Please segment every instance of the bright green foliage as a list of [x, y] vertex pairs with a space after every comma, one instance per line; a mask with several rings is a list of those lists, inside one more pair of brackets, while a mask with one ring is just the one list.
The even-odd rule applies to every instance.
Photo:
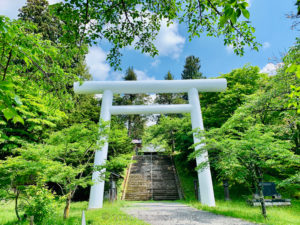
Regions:
[[[227, 162], [220, 163], [227, 159], [230, 160], [230, 158], [224, 156], [232, 150], [232, 139], [237, 141], [244, 138], [248, 138], [249, 145], [254, 147], [256, 143], [265, 148], [260, 151], [270, 154], [271, 159], [273, 154], [267, 151], [273, 144], [286, 143], [285, 145], [280, 147], [282, 151], [277, 157], [273, 146], [276, 161], [282, 158], [290, 159], [289, 155], [297, 154], [296, 159], [299, 155], [299, 144], [300, 140], [299, 129], [300, 123], [299, 116], [295, 110], [291, 110], [285, 107], [290, 98], [285, 94], [290, 92], [290, 85], [295, 85], [296, 80], [294, 73], [287, 73], [285, 68], [281, 68], [278, 72], [276, 76], [270, 77], [268, 81], [260, 84], [260, 89], [257, 90], [256, 93], [247, 98], [243, 106], [239, 107], [228, 121], [219, 129], [214, 129], [209, 131], [207, 142], [209, 146], [212, 165], [221, 170], [219, 173], [220, 178], [238, 177], [238, 175], [244, 173], [233, 174], [229, 173], [239, 171], [231, 169], [232, 163]], [[271, 161], [273, 165], [266, 165], [268, 176], [285, 178], [289, 181], [291, 185], [299, 185], [298, 176], [294, 174], [299, 168], [300, 163], [294, 163], [283, 161], [277, 164]], [[251, 141], [249, 134], [256, 135]], [[239, 150], [244, 146], [235, 145]], [[283, 181], [285, 188], [289, 182]], [[218, 152], [226, 152], [220, 156]], [[289, 167], [289, 169], [284, 169], [284, 167]], [[266, 146], [264, 143], [268, 143]]]
[[298, 38], [296, 43], [295, 46], [291, 47], [287, 55], [283, 58], [285, 73], [291, 75], [289, 76], [295, 80], [295, 81], [291, 86], [291, 92], [289, 95], [290, 99], [288, 103], [288, 107], [296, 109], [298, 114], [300, 114], [300, 83], [300, 38]]
[[[279, 172], [283, 175], [285, 170], [299, 163], [300, 158], [294, 155], [294, 154], [291, 150], [291, 145], [288, 141], [277, 139], [275, 133], [269, 128], [259, 124], [253, 125], [254, 120], [249, 116], [245, 118], [243, 112], [237, 111], [234, 119], [230, 119], [220, 130], [212, 130], [207, 134], [205, 139], [206, 147], [209, 151], [220, 151], [216, 162], [211, 163], [220, 171], [219, 176], [222, 179], [229, 179], [239, 183], [245, 183], [254, 193], [257, 189], [259, 181], [264, 179], [265, 172], [271, 170]], [[243, 122], [239, 121], [241, 120], [238, 120], [243, 118]]]
[[[250, 95], [253, 90], [246, 85], [243, 89], [249, 96], [243, 99], [244, 103], [240, 106], [236, 104], [237, 108], [232, 116], [219, 128], [209, 130], [202, 141], [206, 143], [206, 148], [209, 152], [211, 166], [217, 170], [219, 180], [227, 179], [232, 182], [243, 183], [248, 185], [252, 192], [258, 191], [260, 194], [263, 215], [266, 216], [261, 186], [258, 184], [263, 181], [276, 181], [283, 188], [290, 188], [290, 195], [292, 195], [296, 187], [299, 187], [299, 175], [297, 172], [300, 167], [299, 147], [300, 137], [299, 133], [300, 119], [296, 108], [285, 108], [289, 101], [290, 86], [299, 84], [294, 71], [289, 71], [285, 65], [277, 71], [277, 75], [264, 79], [250, 79], [256, 86], [254, 94]], [[290, 51], [286, 58], [295, 59]], [[230, 88], [228, 94], [235, 93], [238, 91], [230, 92]], [[291, 63], [296, 62], [291, 59]], [[191, 156], [195, 157], [195, 153]]]
[[[66, 205], [64, 213], [64, 218], [68, 218], [72, 198], [79, 186], [84, 188], [92, 184], [91, 173], [94, 171], [93, 166], [93, 160], [95, 151], [101, 147], [102, 143], [99, 139], [98, 127], [94, 124], [74, 124], [73, 126], [54, 133], [50, 137], [42, 147], [46, 149], [52, 160], [60, 163], [63, 165], [59, 173], [54, 173], [48, 177], [49, 181], [55, 182], [60, 188], [62, 193], [66, 199]], [[106, 136], [106, 127], [105, 123], [101, 123], [101, 136]], [[100, 168], [94, 168], [97, 170]]]
[[192, 55], [187, 57], [185, 62], [184, 69], [181, 75], [181, 79], [198, 79], [205, 78], [204, 76], [203, 78], [202, 72], [200, 72], [201, 65], [200, 64], [200, 60], [199, 58]]
[[19, 122], [23, 123], [22, 119], [17, 112], [15, 106], [20, 105], [22, 102], [12, 89], [19, 85], [25, 88], [30, 87], [34, 81], [34, 86], [38, 86], [44, 90], [39, 92], [40, 96], [46, 92], [51, 92], [62, 97], [67, 98], [68, 96], [64, 95], [66, 88], [65, 83], [69, 83], [77, 78], [71, 74], [67, 74], [56, 62], [61, 61], [65, 62], [65, 66], [69, 65], [68, 58], [65, 54], [52, 45], [51, 41], [41, 40], [40, 35], [35, 34], [31, 31], [34, 30], [34, 26], [28, 24], [21, 21], [10, 21], [7, 17], [0, 16], [0, 48], [2, 49], [1, 54], [0, 61], [1, 83], [0, 88], [1, 102], [0, 109], [7, 121], [12, 119], [15, 123]]
[[[15, 189], [15, 192], [9, 191], [7, 195], [3, 195], [4, 199], [18, 198], [25, 199], [27, 193], [27, 189], [32, 185], [39, 184], [43, 193], [47, 196], [47, 191], [43, 189], [44, 182], [55, 182], [61, 188], [61, 192], [66, 201], [65, 216], [68, 217], [68, 213], [70, 208], [71, 200], [78, 187], [86, 187], [92, 184], [91, 174], [93, 170], [93, 160], [95, 151], [100, 148], [101, 142], [99, 141], [98, 127], [94, 124], [76, 124], [70, 127], [54, 133], [46, 140], [44, 144], [28, 144], [23, 148], [18, 150], [18, 156], [8, 158], [0, 164], [0, 172], [1, 176], [0, 185], [0, 190], [10, 190]], [[101, 135], [106, 135], [105, 124], [101, 124]], [[41, 201], [33, 198], [32, 201]]]
[[[287, 176], [294, 167], [300, 164], [300, 157], [296, 155], [291, 150], [292, 145], [289, 141], [279, 139], [271, 128], [262, 124], [253, 117], [245, 107], [240, 107], [235, 113], [233, 117], [228, 120], [221, 128], [210, 130], [201, 142], [206, 144], [205, 147], [198, 150], [191, 156], [195, 156], [199, 154], [205, 149], [211, 152], [210, 157], [211, 164], [218, 172], [220, 180], [226, 179], [233, 182], [242, 183], [248, 186], [252, 193], [259, 192], [262, 208], [262, 214], [266, 217], [266, 212], [264, 200], [260, 183], [266, 180], [267, 173], [277, 176]], [[205, 167], [208, 163], [203, 163], [198, 166], [198, 169]], [[201, 132], [201, 136], [204, 134]]]
[[112, 126], [109, 133], [109, 156], [111, 157], [115, 157], [119, 155], [120, 154], [127, 154], [133, 151], [134, 146], [131, 142], [132, 140], [127, 134], [127, 130], [123, 124], [119, 124], [118, 123], [123, 121], [117, 120], [117, 118], [113, 118], [112, 122]]
[[239, 69], [235, 69], [229, 73], [221, 75], [220, 78], [225, 78], [227, 81], [227, 89], [225, 92], [215, 93], [202, 93], [200, 96], [200, 101], [202, 108], [205, 128], [209, 129], [213, 127], [219, 127], [231, 117], [235, 110], [245, 102], [246, 96], [254, 93], [260, 86], [262, 82], [266, 79], [266, 74], [259, 74], [259, 68], [247, 65]]
[[34, 218], [34, 223], [38, 225], [40, 224], [42, 225], [48, 223], [49, 218], [52, 218], [57, 215], [55, 213], [57, 205], [58, 205], [54, 198], [54, 196], [52, 192], [48, 189], [39, 184], [37, 185], [31, 185], [26, 188], [26, 199], [27, 204], [26, 205], [23, 201], [23, 205], [20, 206], [23, 210], [26, 215], [30, 218], [32, 215]]
[[100, 115], [100, 105], [99, 100], [92, 95], [74, 95], [72, 99], [73, 103], [73, 107], [72, 107], [67, 111], [67, 115], [68, 117], [64, 125], [66, 126], [70, 126], [74, 124], [75, 123], [83, 123], [94, 122], [96, 125], [99, 121]]
[[41, 40], [41, 36], [33, 33], [34, 26], [19, 20], [10, 22], [8, 18], [1, 16], [0, 19], [0, 23], [1, 37], [0, 46], [3, 51], [1, 53], [1, 64], [2, 80], [14, 81], [14, 79], [11, 75], [15, 74], [22, 75], [29, 79], [34, 81], [46, 90], [51, 91], [59, 90], [62, 93], [65, 89], [64, 84], [74, 80], [74, 75], [72, 78], [71, 74], [66, 74], [57, 62], [63, 61], [67, 67], [69, 64], [68, 57], [49, 41], [47, 40]]
[[117, 173], [118, 174], [122, 174], [124, 171], [129, 165], [131, 163], [132, 151], [130, 153], [124, 154], [119, 154], [119, 155], [114, 157], [110, 157], [107, 161], [105, 165], [106, 171], [107, 172], [105, 176], [107, 182], [109, 180], [109, 176], [111, 172]]
[[[16, 83], [13, 91], [18, 95], [17, 100], [22, 104], [10, 106], [17, 112], [13, 120], [7, 120], [7, 118], [0, 117], [0, 147], [2, 150], [0, 153], [1, 160], [7, 155], [11, 155], [13, 148], [19, 147], [28, 142], [40, 142], [42, 139], [47, 137], [47, 131], [54, 129], [61, 120], [66, 118], [66, 114], [58, 109], [58, 102], [51, 102], [55, 96], [50, 93], [44, 93], [44, 95], [40, 95], [41, 93], [40, 87], [33, 82], [29, 81], [25, 82], [21, 77], [15, 77]], [[22, 123], [15, 123], [15, 118], [19, 116], [22, 120]], [[11, 94], [9, 91], [5, 93]], [[23, 83], [24, 85], [19, 85]]]
[[[19, 203], [20, 201], [23, 209], [31, 211], [29, 213], [35, 214], [33, 211], [37, 212], [39, 209], [37, 205], [38, 197], [31, 196], [32, 191], [41, 192], [40, 195], [47, 195], [50, 199], [45, 199], [45, 202], [41, 202], [47, 209], [49, 201], [52, 197], [48, 191], [44, 189], [44, 183], [51, 174], [56, 173], [61, 169], [60, 164], [51, 160], [43, 149], [28, 148], [26, 149], [19, 149], [17, 152], [19, 156], [12, 157], [8, 157], [5, 161], [1, 161], [0, 166], [0, 196], [1, 200], [15, 200], [15, 211], [18, 218], [20, 221], [19, 208]], [[44, 213], [49, 212], [46, 208]], [[37, 220], [41, 220], [44, 218], [37, 218]], [[35, 193], [38, 195], [39, 193]]]
[[185, 167], [189, 167], [191, 169], [195, 167], [194, 162], [192, 161], [188, 161], [187, 157], [193, 150], [191, 147], [193, 144], [192, 128], [191, 126], [190, 115], [184, 115], [183, 117], [179, 118], [180, 117], [161, 116], [157, 124], [148, 128], [144, 137], [144, 143], [149, 143], [160, 144], [162, 145], [172, 152], [177, 152], [176, 156], [178, 160], [182, 161]]
[[211, 1], [212, 0], [198, 1], [194, 0], [190, 1], [176, 1], [174, 0], [165, 2], [156, 0], [146, 1], [133, 1], [111, 2], [95, 0], [90, 0], [87, 2], [79, 0], [66, 0], [65, 3], [61, 3], [57, 5], [56, 12], [65, 23], [67, 32], [65, 38], [71, 42], [77, 40], [81, 37], [85, 43], [95, 43], [97, 38], [106, 39], [113, 45], [108, 56], [111, 66], [119, 69], [121, 53], [120, 50], [125, 47], [133, 44], [136, 49], [144, 53], [148, 53], [152, 56], [159, 54], [153, 43], [160, 29], [162, 20], [169, 24], [176, 20], [187, 25], [190, 39], [201, 34], [206, 32], [208, 36], [224, 37], [224, 44], [233, 46], [235, 53], [239, 55], [243, 55], [246, 44], [253, 49], [258, 50], [259, 45], [255, 40], [253, 34], [256, 30], [249, 23], [249, 12], [247, 8], [248, 4], [246, 0], [233, 0], [229, 1], [225, 0]]

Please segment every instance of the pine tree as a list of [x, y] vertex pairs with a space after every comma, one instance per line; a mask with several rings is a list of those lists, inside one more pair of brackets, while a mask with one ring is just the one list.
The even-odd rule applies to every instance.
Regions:
[[[156, 103], [163, 104], [173, 104], [174, 96], [174, 94], [170, 93], [160, 93], [162, 94], [157, 94], [157, 96], [155, 100]], [[170, 72], [169, 70], [168, 72], [165, 76], [164, 79], [167, 80], [174, 80], [173, 76]]]
[[126, 81], [129, 81], [132, 80], [130, 81], [137, 80], [137, 77], [133, 69], [133, 67], [129, 67], [126, 72], [126, 74], [123, 79]]
[[192, 55], [186, 58], [186, 63], [185, 61], [184, 69], [181, 75], [182, 79], [198, 79], [205, 78], [201, 72], [200, 71], [201, 66], [200, 64], [200, 60], [199, 58]]
[[[137, 115], [128, 115], [123, 117], [126, 121], [128, 128], [128, 136], [134, 139], [140, 139], [144, 131], [144, 126], [146, 121], [146, 117], [145, 116]], [[147, 96], [144, 94], [125, 94], [120, 103], [124, 105], [139, 105], [144, 104], [147, 100]], [[125, 76], [122, 78], [126, 81], [133, 81], [137, 80], [137, 77], [135, 72], [134, 71], [133, 67], [129, 67], [126, 72]]]
[[62, 35], [62, 26], [61, 28], [62, 22], [56, 16], [51, 13], [49, 8], [49, 4], [47, 0], [27, 0], [27, 1], [26, 5], [19, 9], [19, 18], [24, 21], [28, 21], [32, 22], [36, 25], [37, 29], [34, 32], [42, 34], [43, 39], [46, 40], [50, 40], [56, 43], [58, 42], [58, 40]]

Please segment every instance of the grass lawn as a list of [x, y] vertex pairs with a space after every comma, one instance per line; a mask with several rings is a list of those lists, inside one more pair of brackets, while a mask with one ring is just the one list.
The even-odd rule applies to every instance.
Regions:
[[[148, 224], [144, 222], [132, 217], [121, 211], [120, 207], [125, 207], [130, 203], [122, 201], [120, 201], [113, 203], [105, 202], [103, 208], [98, 210], [91, 210], [85, 211], [86, 221], [87, 224], [100, 225], [128, 225], [126, 224], [134, 225], [138, 224], [139, 225]], [[45, 225], [66, 225], [81, 225], [81, 220], [82, 210], [87, 210], [88, 202], [75, 202], [71, 204], [70, 218], [66, 220], [63, 220], [63, 206], [57, 209], [57, 213], [54, 217], [45, 223]], [[11, 201], [10, 203], [0, 203], [0, 225], [7, 225], [24, 224], [28, 225], [28, 220], [17, 224], [16, 216], [14, 210], [14, 205]]]
[[199, 202], [193, 202], [187, 203], [193, 207], [218, 214], [239, 218], [257, 223], [267, 224], [274, 225], [300, 225], [300, 201], [292, 201], [292, 206], [281, 206], [267, 207], [267, 214], [268, 218], [265, 220], [261, 214], [260, 207], [254, 207], [248, 206], [244, 200], [237, 200], [227, 201], [217, 200], [216, 203], [217, 206], [215, 207], [202, 206]]

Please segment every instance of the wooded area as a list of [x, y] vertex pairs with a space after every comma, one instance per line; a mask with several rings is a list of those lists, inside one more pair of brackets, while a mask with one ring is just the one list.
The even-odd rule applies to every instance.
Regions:
[[[205, 32], [210, 36], [219, 36], [224, 39], [224, 45], [233, 46], [235, 54], [243, 55], [245, 45], [257, 51], [260, 45], [254, 37], [255, 29], [248, 23], [249, 15], [246, 0], [196, 1], [120, 1], [74, 0], [49, 6], [47, 0], [27, 0], [27, 4], [19, 10], [19, 17], [16, 21], [0, 15], [0, 197], [1, 201], [13, 201], [17, 219], [21, 221], [34, 215], [35, 224], [44, 224], [54, 215], [58, 205], [64, 203], [64, 219], [68, 218], [72, 199], [87, 201], [92, 172], [106, 167], [106, 178], [112, 171], [122, 174], [127, 167], [134, 152], [133, 139], [142, 139], [144, 144], [149, 143], [166, 148], [166, 154], [173, 155], [185, 172], [193, 178], [195, 171], [195, 157], [200, 151], [194, 152], [193, 140], [190, 117], [186, 115], [162, 115], [153, 117], [136, 115], [113, 116], [109, 130], [106, 123], [99, 123], [101, 99], [88, 95], [76, 95], [73, 90], [73, 82], [92, 79], [85, 61], [89, 46], [102, 39], [106, 39], [112, 44], [108, 58], [110, 65], [116, 69], [120, 68], [122, 54], [120, 50], [126, 46], [134, 45], [135, 49], [153, 56], [159, 54], [153, 42], [160, 28], [160, 21], [165, 20], [169, 23], [174, 20], [187, 24], [191, 39]], [[280, 191], [288, 198], [295, 199], [300, 197], [300, 101], [300, 41], [298, 37], [282, 59], [283, 64], [274, 76], [262, 73], [257, 66], [248, 65], [217, 77], [227, 79], [228, 87], [226, 92], [218, 93], [201, 93], [200, 98], [206, 132], [199, 132], [200, 136], [206, 136], [202, 140], [209, 155], [214, 184], [228, 182], [230, 187], [240, 186], [249, 196], [257, 192], [260, 194], [263, 216], [267, 217], [261, 183], [267, 181], [275, 182]], [[180, 79], [209, 79], [202, 74], [200, 59], [196, 56], [188, 56], [186, 60]], [[151, 96], [142, 94], [127, 94], [115, 96], [113, 105], [138, 105], [151, 103]], [[107, 163], [100, 167], [93, 167], [94, 153], [103, 144], [97, 140], [109, 134], [109, 153]], [[157, 94], [154, 103], [165, 104], [179, 104], [187, 102], [187, 94]], [[129, 67], [123, 76], [123, 80], [138, 80], [133, 68]], [[174, 80], [173, 75], [169, 71], [165, 76], [165, 80]], [[146, 122], [153, 119], [157, 124], [147, 127]]]

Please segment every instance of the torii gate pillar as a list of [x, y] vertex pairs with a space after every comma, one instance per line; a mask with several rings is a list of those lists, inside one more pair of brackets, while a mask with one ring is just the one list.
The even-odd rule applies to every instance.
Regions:
[[[98, 171], [93, 172], [92, 179], [94, 181], [94, 185], [92, 186], [91, 187], [89, 201], [89, 209], [94, 209], [101, 208], [103, 207], [104, 187], [105, 181], [100, 179], [100, 174], [106, 171], [104, 170], [100, 172]], [[112, 105], [113, 97], [113, 93], [109, 90], [105, 90], [102, 97], [102, 103], [100, 117], [100, 121], [110, 121], [111, 117], [110, 109]], [[105, 162], [107, 158], [108, 150], [108, 142], [107, 137], [102, 137], [104, 142], [104, 145], [103, 145], [101, 150], [96, 151], [95, 155], [94, 164], [95, 166], [99, 166], [105, 163]]]
[[[210, 168], [211, 167], [207, 166], [201, 170], [197, 170], [199, 184], [200, 198], [201, 202], [209, 206], [215, 206], [215, 201], [211, 176]], [[189, 90], [188, 94], [189, 104], [193, 106], [191, 110], [191, 115], [192, 129], [195, 130], [204, 130], [204, 128], [202, 116], [200, 103], [197, 89], [195, 88], [194, 88]], [[203, 162], [209, 161], [208, 160], [208, 155], [207, 151], [206, 151], [196, 157], [196, 162], [197, 166]], [[193, 136], [194, 140], [194, 143], [198, 143], [201, 141], [194, 132]], [[195, 151], [196, 150], [200, 149], [203, 145], [199, 145], [195, 147]]]
[[[185, 113], [191, 113], [192, 128], [194, 129], [204, 130], [201, 110], [198, 92], [218, 92], [226, 90], [227, 83], [225, 79], [197, 79], [193, 80], [168, 80], [160, 81], [156, 80], [152, 81], [90, 81], [84, 82], [81, 86], [78, 82], [73, 84], [75, 93], [84, 94], [98, 94], [103, 93], [100, 120], [105, 121], [110, 121], [111, 115], [128, 114], [152, 114]], [[112, 105], [113, 97], [113, 93], [120, 94], [158, 93], [182, 93], [184, 92], [188, 92], [189, 104], [165, 105], [156, 105], [114, 106]], [[215, 202], [212, 181], [209, 164], [206, 167], [198, 171], [198, 178], [200, 193], [200, 199], [202, 204], [210, 206], [215, 206]], [[103, 204], [104, 186], [104, 180], [100, 178], [100, 174], [106, 170], [94, 172], [92, 178], [94, 183], [91, 189], [89, 203], [89, 209], [102, 208]], [[107, 137], [101, 137], [104, 144], [101, 150], [96, 151], [94, 166], [103, 165], [107, 159], [108, 147], [108, 142]], [[196, 158], [197, 166], [203, 162], [208, 162], [208, 155], [207, 151], [204, 151]], [[198, 143], [201, 141], [194, 132], [194, 143]], [[201, 148], [204, 144], [196, 146], [196, 150]]]

